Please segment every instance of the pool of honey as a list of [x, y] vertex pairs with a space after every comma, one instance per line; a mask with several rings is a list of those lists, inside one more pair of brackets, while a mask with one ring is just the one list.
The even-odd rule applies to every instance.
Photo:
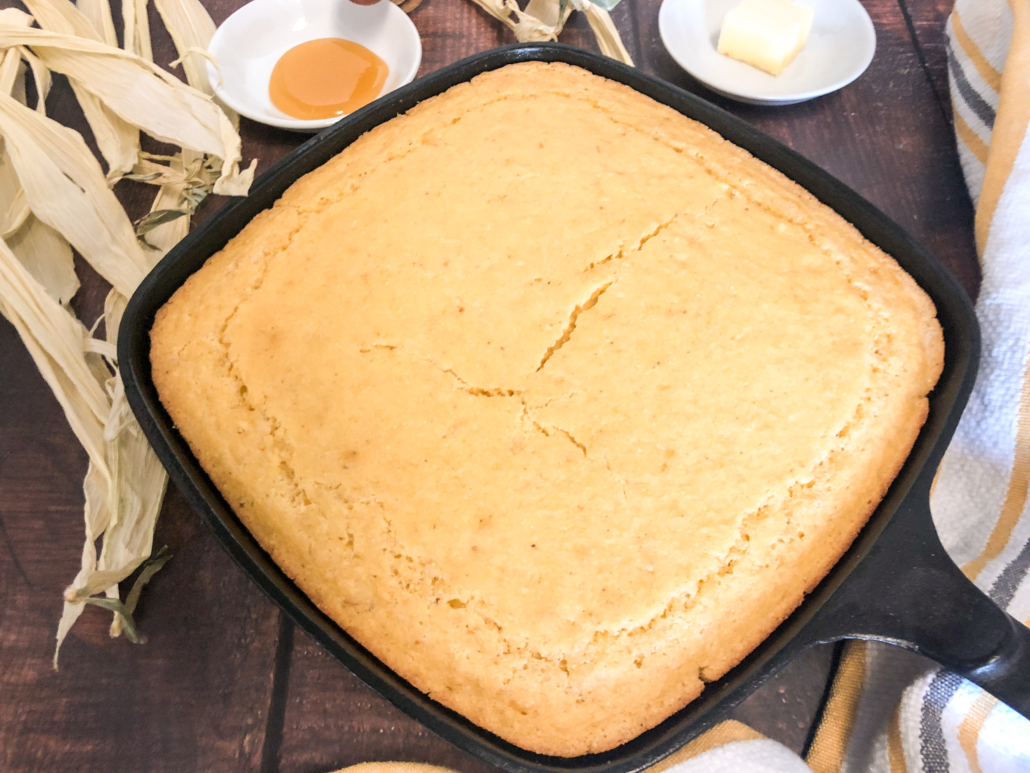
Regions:
[[341, 116], [354, 111], [375, 99], [382, 91], [389, 69], [385, 61], [369, 49], [355, 42], [338, 38], [322, 38], [302, 43], [288, 50], [277, 62], [272, 71], [269, 86], [269, 95], [274, 106], [287, 115], [304, 120], [315, 120]]

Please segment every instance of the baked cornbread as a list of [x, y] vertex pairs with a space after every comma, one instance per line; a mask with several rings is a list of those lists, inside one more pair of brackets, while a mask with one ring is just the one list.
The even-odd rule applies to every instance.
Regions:
[[613, 748], [671, 715], [739, 661], [789, 614], [846, 549], [892, 481], [918, 434], [944, 353], [932, 302], [896, 263], [794, 183], [704, 127], [622, 85], [562, 64], [523, 63], [484, 74], [375, 129], [293, 187], [191, 278], [158, 313], [151, 335], [153, 376], [163, 403], [205, 470], [269, 554], [323, 610], [387, 665], [433, 698], [521, 748], [568, 757]]
[[424, 763], [402, 762], [366, 762], [357, 764], [337, 770], [335, 773], [457, 773], [451, 769]]

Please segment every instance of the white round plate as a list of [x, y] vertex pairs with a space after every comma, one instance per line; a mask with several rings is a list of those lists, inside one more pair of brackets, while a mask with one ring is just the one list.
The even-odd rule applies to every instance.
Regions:
[[689, 73], [714, 91], [736, 100], [755, 104], [784, 105], [805, 101], [835, 91], [850, 83], [865, 71], [872, 59], [876, 43], [874, 27], [868, 14], [858, 0], [795, 0], [797, 4], [814, 8], [813, 25], [806, 46], [779, 76], [772, 76], [758, 69], [720, 54], [716, 50], [723, 19], [728, 11], [742, 0], [663, 0], [659, 15], [659, 30], [663, 43], [675, 61]]
[[218, 62], [222, 77], [208, 62], [208, 74], [217, 96], [229, 107], [258, 122], [298, 131], [317, 131], [330, 125], [344, 116], [315, 120], [302, 120], [291, 117], [274, 107], [268, 93], [269, 82], [273, 66], [285, 52], [298, 44], [315, 39], [331, 37], [347, 39], [365, 46], [384, 60], [389, 68], [382, 95], [412, 81], [419, 67], [422, 53], [420, 38], [414, 24], [391, 0], [382, 0], [371, 6], [360, 6], [347, 0], [254, 0], [235, 12], [218, 28], [207, 49]]

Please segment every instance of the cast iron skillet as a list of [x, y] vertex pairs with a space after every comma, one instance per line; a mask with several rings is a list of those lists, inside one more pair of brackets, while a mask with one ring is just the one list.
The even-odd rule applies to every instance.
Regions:
[[[619, 773], [641, 770], [663, 758], [712, 725], [801, 651], [815, 644], [849, 638], [886, 641], [926, 655], [980, 685], [1024, 715], [1030, 717], [1030, 631], [1003, 612], [961, 574], [942, 549], [931, 520], [928, 499], [932, 478], [973, 385], [979, 350], [978, 325], [969, 301], [952, 276], [906, 233], [858, 195], [808, 161], [729, 114], [688, 93], [608, 59], [560, 44], [512, 45], [466, 59], [384, 97], [308, 141], [258, 178], [248, 197], [226, 205], [172, 251], [137, 289], [123, 318], [118, 353], [128, 400], [149, 440], [188, 502], [199, 512], [234, 559], [277, 604], [344, 665], [398, 707], [456, 745], [509, 772], [568, 771]], [[736, 668], [706, 688], [701, 697], [655, 728], [610, 752], [567, 759], [531, 754], [501, 740], [427, 698], [389, 670], [320, 612], [271, 560], [242, 525], [201, 468], [160, 403], [150, 375], [149, 332], [156, 312], [182, 283], [257, 214], [272, 205], [293, 181], [324, 163], [365, 132], [432, 96], [485, 71], [527, 60], [569, 63], [625, 84], [705, 124], [793, 179], [854, 224], [867, 238], [893, 256], [933, 298], [944, 333], [947, 357], [943, 374], [931, 397], [929, 418], [901, 472], [859, 538], [798, 610]]]

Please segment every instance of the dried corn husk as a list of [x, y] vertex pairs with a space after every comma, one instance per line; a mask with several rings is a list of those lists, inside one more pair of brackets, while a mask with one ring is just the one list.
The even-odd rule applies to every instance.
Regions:
[[530, 0], [525, 10], [520, 9], [515, 0], [471, 0], [514, 31], [517, 39], [521, 42], [556, 41], [572, 9], [583, 12], [596, 36], [602, 53], [626, 64], [633, 65], [632, 59], [625, 48], [608, 12], [603, 8], [587, 0]]
[[[0, 313], [12, 321], [91, 459], [85, 479], [85, 537], [80, 570], [65, 594], [64, 611], [57, 630], [57, 650], [87, 603], [115, 612], [110, 632], [139, 642], [132, 616], [141, 588], [168, 558], [164, 551], [151, 559], [153, 533], [167, 478], [129, 409], [115, 359], [118, 328], [128, 297], [153, 263], [187, 233], [190, 214], [209, 192], [245, 194], [254, 170], [239, 173], [240, 142], [231, 122], [209, 97], [183, 84], [146, 60], [151, 59], [145, 0], [125, 0], [123, 8], [131, 54], [116, 48], [109, 6], [104, 0], [80, 0], [78, 9], [66, 0], [28, 0], [43, 30], [30, 28], [33, 18], [15, 9], [0, 11], [0, 231], [10, 242], [0, 241]], [[31, 67], [40, 94], [47, 93], [50, 70], [66, 73], [102, 149], [112, 182], [122, 175], [158, 185], [144, 249], [81, 136], [25, 106], [22, 63]], [[69, 241], [113, 286], [104, 307], [105, 339], [92, 338], [65, 305], [77, 288]], [[160, 0], [181, 55], [188, 57], [187, 78], [204, 71], [192, 51], [195, 44], [206, 44], [214, 24], [195, 0]], [[163, 158], [139, 153], [137, 126], [159, 139], [179, 144], [184, 150]], [[119, 598], [118, 584], [142, 565], [142, 572], [123, 603]], [[209, 92], [206, 79], [196, 84]]]
[[[5, 147], [0, 144], [0, 238], [7, 238], [17, 230], [26, 220], [30, 212], [22, 188]], [[24, 66], [18, 49], [8, 49], [0, 59], [0, 93], [11, 95], [18, 89], [18, 99], [24, 104]]]
[[[193, 151], [183, 151], [172, 158], [161, 186], [151, 208], [151, 214], [155, 213], [181, 211], [180, 204], [185, 190], [189, 184], [186, 172], [187, 166], [201, 168], [204, 162], [203, 156]], [[145, 231], [141, 235], [152, 249], [162, 256], [183, 238], [188, 232], [191, 212], [184, 211], [182, 216], [166, 220]]]
[[594, 33], [601, 51], [604, 55], [630, 65], [634, 64], [621, 39], [607, 10], [589, 0], [569, 0], [574, 7], [585, 14], [589, 24]]
[[198, 90], [212, 97], [229, 119], [234, 128], [239, 128], [239, 115], [214, 96], [214, 89], [209, 80], [205, 62], [210, 59], [206, 49], [217, 28], [210, 16], [198, 0], [155, 0], [155, 5], [171, 37], [180, 58], [169, 66], [181, 65], [188, 83]]
[[0, 94], [0, 132], [31, 209], [38, 218], [62, 234], [105, 279], [126, 296], [130, 295], [152, 266], [138, 245], [128, 217], [107, 185], [102, 171], [79, 134], [32, 111], [9, 96]]
[[27, 270], [44, 288], [49, 295], [62, 305], [68, 305], [80, 286], [75, 272], [72, 250], [67, 241], [56, 231], [37, 219], [34, 215], [29, 214], [22, 226], [6, 238], [8, 246]]
[[14, 45], [29, 46], [47, 67], [66, 76], [94, 95], [121, 118], [159, 140], [222, 158], [222, 175], [215, 185], [214, 192], [227, 195], [240, 195], [248, 190], [253, 177], [253, 167], [242, 172], [237, 168], [241, 157], [240, 139], [227, 117], [210, 97], [188, 86], [143, 58], [86, 38], [0, 24], [0, 48]]
[[[0, 310], [15, 326], [65, 412], [70, 424], [89, 455], [90, 465], [84, 484], [86, 499], [86, 539], [80, 571], [65, 595], [65, 612], [59, 625], [58, 646], [82, 610], [83, 600], [95, 594], [108, 592], [135, 570], [151, 553], [153, 532], [168, 477], [148, 445], [127, 404], [120, 376], [102, 367], [90, 367], [88, 349], [112, 350], [126, 297], [112, 291], [105, 307], [107, 334], [106, 346], [91, 345], [88, 333], [21, 264], [5, 242], [0, 242]], [[103, 533], [103, 550], [98, 558], [95, 543]]]
[[0, 152], [0, 238], [7, 238], [19, 229], [30, 215], [25, 196], [5, 147]]
[[[7, 239], [12, 250], [33, 277], [37, 279], [54, 299], [63, 304], [68, 304], [79, 287], [70, 246], [58, 233], [32, 215], [23, 190], [7, 151], [4, 147], [0, 154], [0, 201], [7, 204], [6, 210], [0, 213], [0, 238]], [[0, 66], [0, 92], [11, 95], [16, 85], [24, 85], [18, 76], [23, 72], [20, 49], [8, 49]], [[24, 100], [23, 88], [18, 95]], [[23, 16], [24, 21], [29, 22], [31, 17]]]
[[10, 95], [23, 74], [24, 66], [23, 66], [19, 49], [13, 48], [7, 50], [0, 59], [0, 90]]
[[0, 309], [21, 335], [48, 385], [52, 388], [73, 430], [93, 463], [103, 463], [105, 457], [104, 424], [110, 409], [110, 401], [83, 357], [84, 345], [88, 333], [81, 323], [69, 314], [24, 267], [5, 242], [0, 241]]
[[[139, 131], [105, 107], [103, 103], [76, 81], [71, 81], [72, 89], [89, 124], [101, 153], [108, 165], [108, 180], [116, 180], [131, 170], [137, 159], [139, 148]], [[42, 28], [59, 34], [72, 35], [102, 43], [101, 34], [84, 14], [68, 0], [27, 0], [26, 5]]]
[[108, 165], [107, 180], [112, 184], [133, 169], [138, 158], [139, 150], [139, 130], [108, 109], [98, 98], [75, 82], [70, 84], [91, 129], [100, 151]]
[[146, 0], [122, 0], [122, 9], [124, 49], [149, 61], [153, 61], [153, 55], [150, 40], [149, 22], [146, 7]]
[[[22, 61], [28, 64], [32, 71], [38, 95], [36, 110], [45, 115], [45, 101], [51, 85], [50, 72], [30, 51], [22, 47], [13, 47], [4, 51], [2, 67], [0, 67], [0, 90], [9, 95], [17, 82], [20, 89], [19, 99], [24, 103], [24, 83], [20, 77], [21, 73]], [[0, 9], [0, 24], [9, 25], [15, 28], [30, 28], [33, 22], [33, 17], [15, 8]]]
[[180, 56], [180, 62], [188, 83], [203, 93], [212, 94], [213, 90], [208, 80], [204, 56], [191, 52], [195, 49], [206, 50], [209, 43], [216, 29], [214, 22], [198, 0], [155, 0], [155, 5], [167, 29]]
[[22, 59], [28, 64], [35, 82], [38, 95], [36, 109], [41, 115], [46, 115], [45, 101], [49, 93], [52, 82], [49, 69], [34, 55], [28, 50], [20, 46], [17, 50]]
[[107, 44], [116, 47], [118, 43], [113, 21], [109, 0], [78, 0], [77, 8], [90, 23], [95, 32], [98, 33], [98, 39]]
[[101, 35], [93, 26], [87, 17], [83, 15], [77, 7], [67, 0], [23, 0], [31, 15], [42, 29], [57, 33], [77, 36], [97, 41], [102, 43]]

